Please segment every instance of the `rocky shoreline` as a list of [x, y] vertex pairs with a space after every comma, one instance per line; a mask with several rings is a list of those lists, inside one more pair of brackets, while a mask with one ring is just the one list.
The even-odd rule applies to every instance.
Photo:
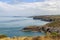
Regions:
[[55, 32], [60, 34], [60, 26], [59, 28], [55, 27], [51, 27], [43, 26], [39, 27], [41, 26], [28, 26], [30, 27], [26, 27], [22, 29], [22, 31], [27, 32], [33, 32], [31, 31], [36, 32], [43, 32], [47, 33], [47, 32], [51, 33]]
[[43, 32], [48, 33], [46, 32], [52, 33], [56, 32], [56, 33], [60, 34], [60, 15], [58, 16], [34, 16], [33, 19], [42, 20], [51, 22], [46, 24], [47, 25], [39, 26], [29, 26], [22, 29], [22, 31], [27, 32], [32, 32], [30, 31], [37, 32]]

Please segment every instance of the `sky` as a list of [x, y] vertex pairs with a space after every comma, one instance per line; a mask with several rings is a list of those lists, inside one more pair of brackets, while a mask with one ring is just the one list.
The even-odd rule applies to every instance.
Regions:
[[0, 0], [0, 16], [28, 16], [41, 15], [60, 15], [60, 0]]

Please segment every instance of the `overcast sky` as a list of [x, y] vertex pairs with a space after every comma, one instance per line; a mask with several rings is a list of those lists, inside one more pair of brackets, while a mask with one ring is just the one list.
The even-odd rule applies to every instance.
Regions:
[[26, 16], [39, 15], [56, 15], [56, 14], [60, 15], [60, 0], [0, 0], [0, 16]]

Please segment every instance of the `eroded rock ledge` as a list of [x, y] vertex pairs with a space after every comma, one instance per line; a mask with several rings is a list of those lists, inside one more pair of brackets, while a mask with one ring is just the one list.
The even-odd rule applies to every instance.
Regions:
[[33, 32], [31, 31], [36, 32], [46, 32], [44, 33], [49, 32], [50, 33], [55, 32], [60, 33], [60, 26], [59, 28], [55, 27], [49, 27], [45, 26], [47, 27], [41, 26], [43, 27], [37, 26], [28, 26], [30, 27], [26, 27], [22, 29], [22, 31], [27, 32]]

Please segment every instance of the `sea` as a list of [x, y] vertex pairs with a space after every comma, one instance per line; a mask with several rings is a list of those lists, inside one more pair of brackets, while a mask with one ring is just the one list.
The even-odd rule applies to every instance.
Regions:
[[8, 35], [6, 36], [11, 37], [18, 36], [16, 37], [23, 36], [41, 36], [46, 34], [39, 32], [25, 32], [21, 31], [24, 27], [31, 26], [41, 26], [47, 24], [48, 22], [43, 21], [39, 20], [35, 20], [31, 17], [27, 17], [15, 16], [0, 16], [0, 35]]

